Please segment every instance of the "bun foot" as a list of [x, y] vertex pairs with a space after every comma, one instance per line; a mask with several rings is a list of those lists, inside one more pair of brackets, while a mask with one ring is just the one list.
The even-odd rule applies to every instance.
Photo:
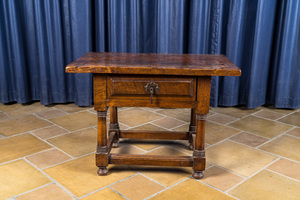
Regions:
[[109, 170], [105, 167], [99, 167], [98, 171], [97, 169], [97, 173], [99, 176], [103, 176], [107, 175], [108, 171]]
[[188, 146], [189, 150], [193, 150], [194, 148], [193, 144], [189, 144], [189, 148]]
[[204, 175], [203, 171], [194, 171], [192, 175], [193, 177], [193, 178], [197, 179], [201, 179], [205, 176]]
[[118, 148], [119, 146], [119, 142], [115, 142], [117, 143], [113, 143], [112, 147], [114, 148]]

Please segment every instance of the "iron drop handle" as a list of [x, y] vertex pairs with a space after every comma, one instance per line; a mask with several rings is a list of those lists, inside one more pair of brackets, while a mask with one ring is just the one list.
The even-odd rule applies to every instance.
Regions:
[[153, 95], [155, 92], [155, 90], [159, 90], [160, 89], [157, 83], [153, 82], [149, 82], [151, 83], [148, 83], [144, 86], [147, 92], [150, 92], [151, 97], [150, 101], [152, 105], [153, 102]]

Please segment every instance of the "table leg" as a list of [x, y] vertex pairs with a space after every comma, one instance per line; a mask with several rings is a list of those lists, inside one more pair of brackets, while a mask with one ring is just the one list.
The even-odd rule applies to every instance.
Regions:
[[114, 140], [113, 146], [111, 147], [115, 148], [119, 147], [119, 139], [120, 131], [118, 122], [118, 118], [117, 107], [112, 107], [114, 106], [110, 107], [110, 122], [109, 133], [114, 132], [116, 132], [116, 136]]
[[96, 164], [99, 168], [97, 172], [99, 176], [106, 175], [107, 175], [108, 171], [107, 169], [108, 163], [108, 151], [107, 138], [106, 119], [107, 111], [97, 111], [98, 123], [98, 134], [97, 143], [96, 160]]
[[192, 150], [194, 149], [193, 140], [193, 134], [196, 134], [196, 109], [192, 108], [194, 109], [191, 109], [190, 125], [189, 128], [189, 149]]
[[197, 179], [203, 178], [204, 175], [203, 172], [205, 168], [206, 159], [205, 158], [205, 125], [206, 115], [203, 115], [197, 114], [196, 119], [197, 117], [197, 130], [195, 142], [195, 145], [193, 153], [193, 157], [194, 163], [193, 167], [194, 171], [193, 173], [193, 177]]
[[210, 93], [211, 87], [211, 77], [207, 76], [202, 76], [204, 77], [198, 77], [197, 84], [197, 98], [196, 119], [196, 126], [197, 124], [196, 133], [195, 144], [193, 154], [193, 177], [197, 179], [203, 178], [204, 175], [203, 172], [205, 169], [206, 160], [205, 157], [205, 125], [206, 117], [209, 112]]

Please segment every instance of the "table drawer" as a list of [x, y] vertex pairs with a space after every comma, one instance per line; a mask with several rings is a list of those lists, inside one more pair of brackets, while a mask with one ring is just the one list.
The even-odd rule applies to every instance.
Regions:
[[108, 98], [136, 99], [150, 99], [151, 93], [151, 86], [153, 89], [153, 100], [162, 100], [191, 101], [195, 100], [196, 88], [196, 77], [181, 77], [173, 76], [169, 77], [153, 76], [145, 76], [115, 75], [112, 76], [108, 76], [107, 82], [108, 92]]

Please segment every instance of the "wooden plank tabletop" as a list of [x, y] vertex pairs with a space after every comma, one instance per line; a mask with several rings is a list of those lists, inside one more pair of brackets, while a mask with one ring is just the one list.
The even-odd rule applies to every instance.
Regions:
[[66, 72], [71, 73], [96, 73], [119, 74], [140, 74], [173, 75], [209, 76], [241, 76], [241, 70], [224, 55], [216, 54], [169, 54], [147, 53], [123, 53], [101, 52], [90, 52], [66, 66]]

